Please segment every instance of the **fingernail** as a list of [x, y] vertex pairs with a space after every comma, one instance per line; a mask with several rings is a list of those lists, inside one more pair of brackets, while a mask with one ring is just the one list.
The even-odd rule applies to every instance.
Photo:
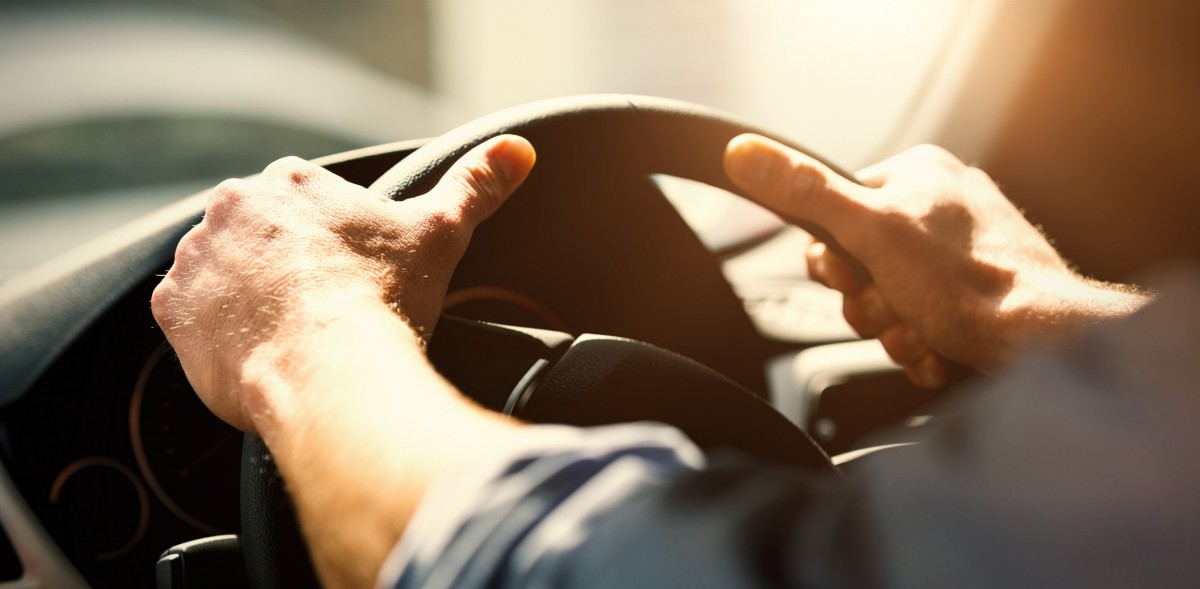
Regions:
[[492, 165], [494, 170], [506, 186], [510, 186], [524, 179], [525, 172], [532, 167], [537, 155], [522, 137], [511, 135], [505, 135], [491, 139], [494, 143], [488, 150]]
[[491, 159], [490, 165], [492, 166], [494, 171], [501, 179], [506, 184], [511, 181], [513, 174], [513, 167], [511, 162], [513, 151], [512, 143], [504, 137], [498, 137], [493, 139], [493, 145], [489, 147], [488, 154]]
[[773, 163], [773, 156], [757, 137], [752, 135], [741, 135], [732, 140], [730, 150], [732, 167], [731, 171], [741, 180], [753, 184], [759, 184], [770, 176], [770, 169]]

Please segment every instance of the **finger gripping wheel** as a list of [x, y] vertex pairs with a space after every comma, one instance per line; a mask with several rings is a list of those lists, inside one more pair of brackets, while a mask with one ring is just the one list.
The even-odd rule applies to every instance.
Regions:
[[[500, 134], [518, 134], [531, 141], [538, 153], [538, 163], [529, 177], [586, 166], [609, 174], [634, 176], [661, 173], [702, 182], [735, 193], [739, 192], [722, 171], [724, 148], [732, 138], [747, 131], [762, 134], [797, 149], [801, 148], [723, 113], [687, 103], [656, 98], [622, 95], [591, 95], [551, 100], [517, 107], [472, 122], [435, 139], [407, 157], [370, 184], [372, 189], [399, 200], [427, 193], [456, 160], [483, 141]], [[318, 586], [282, 484], [260, 440], [248, 437], [243, 451], [242, 536], [251, 584], [259, 589], [270, 589]], [[589, 393], [573, 395], [565, 388], [561, 394], [530, 406], [539, 421], [590, 424], [603, 397]], [[686, 387], [709, 382], [715, 391], [731, 391], [730, 395], [748, 394], [675, 361], [661, 355], [653, 362], [675, 366]], [[638, 399], [654, 397], [653, 394], [613, 396], [626, 406], [610, 415], [659, 419], [666, 410], [662, 398], [648, 404], [642, 412], [636, 405]], [[797, 432], [785, 436], [802, 457], [794, 462], [824, 465], [824, 455]], [[845, 253], [824, 229], [800, 219], [788, 219], [827, 243], [833, 250]], [[723, 443], [737, 447], [738, 434], [714, 436]], [[743, 449], [752, 453], [772, 455], [757, 445]], [[773, 427], [782, 432], [784, 419], [775, 414]], [[756, 423], [738, 423], [730, 427], [754, 430]], [[622, 366], [614, 366], [607, 374], [629, 374]], [[712, 407], [720, 407], [721, 392], [714, 392]], [[713, 439], [713, 431], [696, 432], [696, 437]], [[687, 419], [679, 423], [688, 434], [688, 423], [706, 421]], [[746, 437], [762, 438], [761, 432], [749, 432]], [[442, 348], [455, 346], [454, 342], [441, 341]], [[670, 388], [659, 379], [654, 388]], [[850, 177], [831, 164], [829, 168]], [[759, 409], [745, 405], [751, 414]], [[603, 389], [583, 387], [587, 392]]]
[[[698, 181], [737, 194], [742, 193], [724, 173], [723, 154], [728, 141], [742, 133], [758, 133], [812, 156], [842, 176], [853, 179], [849, 173], [790, 141], [758, 128], [721, 111], [681, 101], [636, 95], [604, 94], [559, 98], [515, 107], [471, 122], [436, 138], [372, 183], [371, 189], [401, 200], [429, 192], [453, 163], [474, 147], [499, 134], [518, 134], [531, 141], [538, 153], [538, 164], [530, 175], [572, 164], [589, 166], [626, 174], [666, 174]], [[801, 218], [786, 219], [803, 228], [857, 266], [862, 266], [822, 227]]]

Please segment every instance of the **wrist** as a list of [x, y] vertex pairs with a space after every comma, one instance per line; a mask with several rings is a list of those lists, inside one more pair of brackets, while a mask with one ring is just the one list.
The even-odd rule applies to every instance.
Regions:
[[279, 469], [288, 484], [321, 580], [327, 586], [370, 586], [427, 488], [442, 472], [474, 456], [481, 448], [495, 448], [514, 440], [512, 422], [472, 405], [429, 365], [416, 332], [388, 306], [371, 297], [323, 297], [307, 310], [306, 330], [257, 350], [248, 365], [246, 398], [254, 400], [253, 423], [271, 451]]
[[1003, 305], [999, 323], [997, 345], [989, 367], [1001, 367], [1026, 348], [1039, 345], [1057, 345], [1071, 340], [1090, 325], [1125, 318], [1138, 311], [1152, 300], [1152, 296], [1129, 286], [1104, 283], [1072, 274], [1053, 279], [1036, 279], [1037, 289], [1030, 287], [1020, 289], [1021, 294], [1010, 294]]
[[332, 402], [346, 383], [385, 379], [384, 367], [407, 358], [414, 362], [424, 363], [422, 343], [407, 323], [374, 293], [367, 289], [344, 289], [297, 295], [270, 335], [249, 350], [241, 364], [242, 409], [246, 419], [271, 447], [289, 437], [311, 416], [320, 413], [320, 405]]

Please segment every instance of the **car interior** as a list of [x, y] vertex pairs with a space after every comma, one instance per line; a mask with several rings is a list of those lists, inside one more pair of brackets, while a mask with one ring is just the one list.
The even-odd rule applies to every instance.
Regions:
[[[720, 155], [729, 138], [748, 130], [771, 136], [821, 158], [843, 174], [919, 143], [936, 143], [988, 172], [1082, 273], [1104, 280], [1135, 282], [1156, 266], [1200, 253], [1191, 220], [1200, 218], [1200, 185], [1188, 162], [1200, 129], [1196, 3], [1123, 0], [928, 0], [907, 6], [869, 1], [851, 11], [836, 2], [751, 3], [711, 0], [641, 9], [636, 1], [559, 3], [413, 2], [341, 18], [340, 3], [254, 1], [232, 11], [194, 3], [146, 12], [136, 3], [116, 3], [102, 14], [73, 2], [0, 6], [0, 70], [17, 83], [0, 132], [0, 360], [0, 588], [309, 586], [314, 583], [284, 490], [262, 447], [216, 418], [198, 401], [149, 310], [150, 293], [171, 263], [176, 242], [202, 217], [207, 188], [226, 176], [248, 176], [275, 158], [298, 152], [353, 182], [398, 199], [420, 195], [464, 151], [501, 131], [523, 134], [539, 149], [538, 168], [515, 197], [478, 230], [454, 277], [429, 355], [448, 380], [485, 407], [531, 421], [590, 425], [647, 419], [676, 424], [707, 450], [731, 448], [807, 468], [854, 468], [847, 457], [899, 442], [934, 422], [982, 376], [958, 369], [950, 386], [930, 391], [911, 386], [874, 340], [860, 340], [840, 317], [840, 295], [808, 279], [802, 252], [812, 235], [838, 247], [821, 228], [743, 202], [721, 170]], [[199, 77], [135, 67], [157, 43], [181, 72], [193, 58], [233, 71], [223, 54], [171, 45], [174, 26], [201, 48], [236, 44], [263, 68], [325, 76], [346, 90], [316, 100], [248, 75], [236, 93]], [[380, 25], [386, 15], [406, 34], [398, 50], [420, 57], [405, 65], [343, 40]], [[559, 26], [531, 27], [529, 44], [497, 44], [497, 34], [528, 25], [532, 13]], [[130, 77], [128, 94], [81, 75], [76, 67]], [[491, 70], [502, 61], [524, 60], [529, 73], [506, 78]], [[753, 26], [764, 26], [756, 46], [737, 45]], [[61, 101], [70, 80], [77, 80], [79, 105]], [[108, 51], [121, 56], [117, 66], [92, 63]], [[758, 96], [787, 82], [779, 103]], [[855, 34], [879, 39], [859, 52]], [[815, 31], [798, 42], [790, 30]]]

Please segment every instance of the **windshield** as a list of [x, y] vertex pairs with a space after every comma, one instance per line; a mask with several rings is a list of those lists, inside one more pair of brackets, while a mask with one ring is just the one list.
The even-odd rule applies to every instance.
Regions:
[[[942, 0], [891, 2], [683, 0], [654, 2], [611, 0], [489, 2], [484, 0], [406, 0], [398, 2], [284, 1], [65, 2], [49, 1], [0, 3], [0, 78], [5, 80], [0, 130], [0, 282], [163, 204], [229, 177], [252, 174], [284, 154], [312, 157], [378, 143], [435, 135], [478, 116], [521, 102], [578, 93], [621, 92], [666, 96], [722, 108], [793, 137], [851, 168], [885, 152], [912, 119], [914, 105], [929, 89], [930, 74], [942, 67], [947, 45], [959, 41], [970, 3]], [[725, 199], [700, 198], [680, 205], [693, 225], [733, 225], [732, 243], [761, 218], [729, 212], [738, 206]]]

